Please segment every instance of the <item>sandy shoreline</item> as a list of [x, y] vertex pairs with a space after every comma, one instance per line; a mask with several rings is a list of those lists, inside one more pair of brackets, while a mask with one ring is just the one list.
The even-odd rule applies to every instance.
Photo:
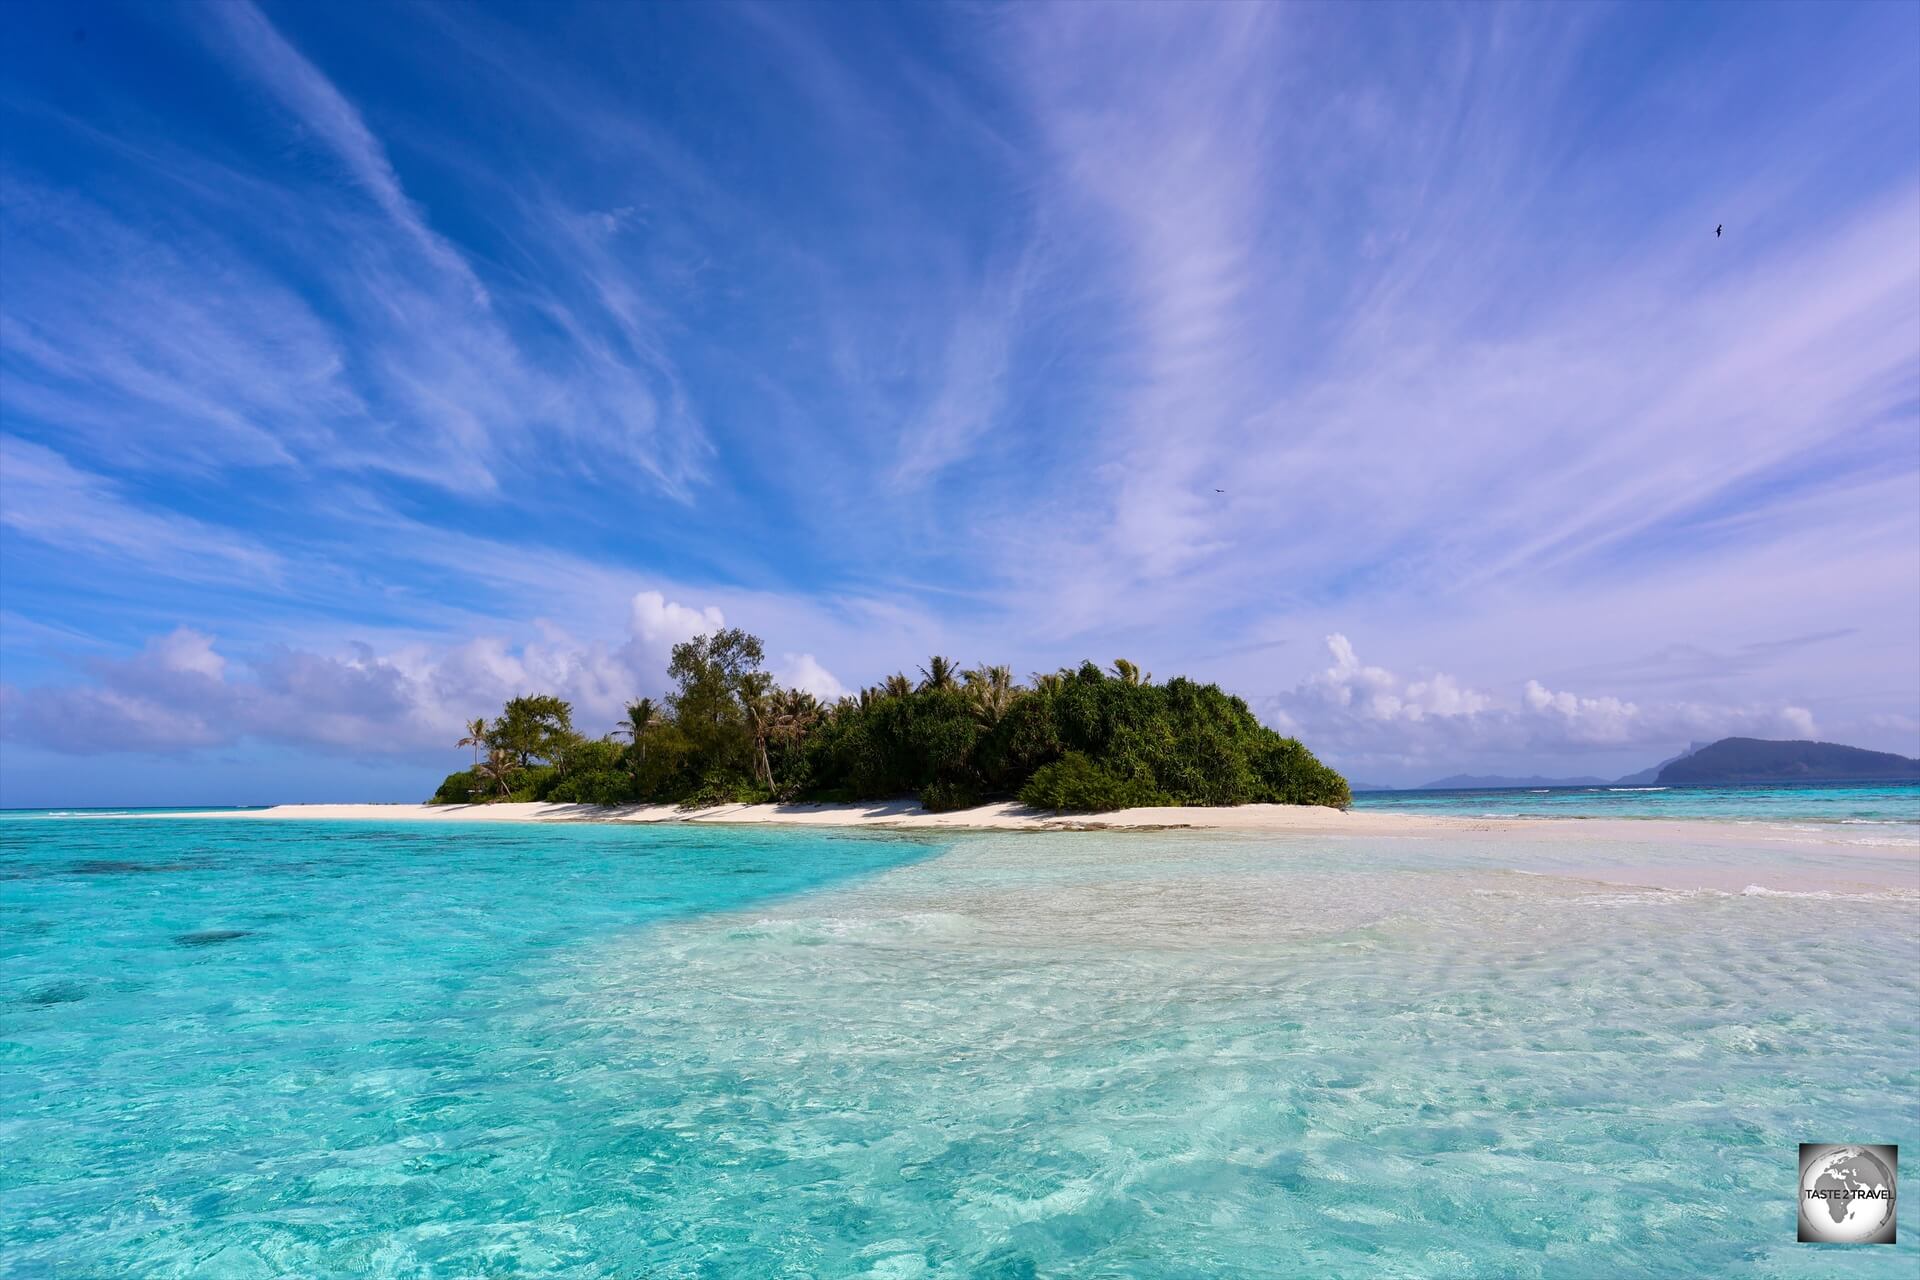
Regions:
[[1168, 833], [1352, 841], [1356, 844], [1470, 840], [1492, 851], [1511, 851], [1510, 870], [1597, 882], [1684, 891], [1784, 892], [1815, 895], [1898, 892], [1920, 897], [1920, 843], [1864, 839], [1854, 827], [1687, 819], [1560, 818], [1492, 819], [1447, 815], [1269, 805], [1143, 808], [1096, 814], [1048, 814], [1007, 802], [947, 813], [928, 813], [911, 801], [861, 804], [728, 805], [696, 810], [660, 805], [608, 808], [551, 802], [432, 806], [417, 804], [294, 804], [254, 810], [172, 813], [164, 816], [200, 819], [457, 823], [582, 823], [676, 825], [788, 826], [954, 834], [1044, 832]]
[[1089, 815], [1034, 811], [1011, 801], [933, 814], [910, 800], [851, 804], [735, 804], [688, 811], [673, 805], [610, 807], [539, 802], [472, 805], [376, 804], [293, 804], [250, 810], [175, 813], [169, 816], [218, 819], [423, 821], [428, 822], [589, 822], [647, 824], [783, 825], [919, 831], [1212, 831], [1253, 834], [1383, 837], [1457, 836], [1468, 833], [1511, 834], [1531, 843], [1604, 843], [1610, 846], [1744, 846], [1784, 844], [1834, 847], [1865, 856], [1920, 863], [1920, 846], [1865, 844], [1853, 828], [1762, 821], [1746, 823], [1711, 819], [1539, 817], [1512, 819], [1283, 805], [1136, 808]]
[[288, 804], [259, 809], [173, 813], [176, 817], [296, 820], [357, 820], [447, 822], [593, 822], [631, 824], [770, 825], [956, 831], [1146, 831], [1183, 830], [1279, 834], [1383, 836], [1502, 831], [1570, 834], [1582, 828], [1589, 837], [1604, 831], [1644, 838], [1679, 834], [1737, 836], [1744, 832], [1737, 824], [1666, 820], [1490, 819], [1458, 816], [1259, 804], [1231, 807], [1151, 807], [1085, 814], [1036, 811], [1010, 801], [950, 812], [928, 812], [911, 800], [845, 804], [731, 804], [691, 810], [668, 804], [611, 807], [542, 802], [453, 805], [397, 804]]
[[[1252, 805], [1230, 808], [1171, 807], [1131, 809], [1098, 814], [1064, 814], [1034, 811], [1011, 801], [951, 812], [930, 813], [911, 800], [847, 804], [731, 804], [691, 810], [668, 804], [612, 807], [540, 802], [461, 805], [387, 804], [293, 804], [253, 810], [176, 814], [185, 817], [344, 820], [492, 822], [595, 822], [653, 824], [795, 825], [916, 830], [1160, 830], [1178, 828], [1238, 831], [1393, 834], [1413, 831], [1426, 821], [1420, 815], [1357, 813], [1310, 806]], [[1450, 827], [1488, 825], [1474, 820], [1440, 819]]]

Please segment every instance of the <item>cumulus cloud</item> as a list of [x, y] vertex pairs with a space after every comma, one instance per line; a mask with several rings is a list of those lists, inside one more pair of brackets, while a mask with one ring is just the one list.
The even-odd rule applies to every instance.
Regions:
[[1692, 702], [1672, 702], [1644, 705], [1611, 696], [1590, 697], [1550, 690], [1536, 680], [1526, 681], [1521, 704], [1530, 717], [1556, 726], [1565, 745], [1635, 745], [1701, 736], [1717, 737], [1738, 733], [1805, 739], [1815, 737], [1816, 727], [1810, 710], [1790, 704], [1772, 708], [1738, 707]]
[[1360, 718], [1378, 721], [1418, 721], [1431, 716], [1472, 716], [1487, 709], [1492, 703], [1486, 695], [1464, 687], [1446, 673], [1402, 684], [1392, 673], [1382, 668], [1363, 664], [1346, 635], [1335, 633], [1325, 639], [1334, 664], [1308, 682], [1313, 693], [1333, 705], [1349, 709]]
[[1586, 741], [1605, 742], [1626, 741], [1639, 708], [1633, 703], [1614, 697], [1583, 697], [1570, 692], [1555, 693], [1533, 679], [1526, 682], [1523, 698], [1524, 706], [1534, 714], [1554, 718], [1568, 729], [1569, 735]]
[[213, 650], [213, 638], [207, 634], [183, 627], [149, 643], [147, 652], [153, 664], [164, 670], [197, 674], [217, 681], [223, 678], [226, 660]]
[[[374, 754], [420, 754], [451, 746], [465, 721], [520, 693], [551, 692], [574, 703], [576, 723], [587, 733], [611, 724], [632, 696], [663, 692], [670, 646], [725, 624], [718, 608], [687, 606], [649, 590], [632, 598], [628, 635], [620, 643], [584, 642], [549, 624], [521, 643], [486, 635], [449, 646], [414, 645], [379, 654], [363, 643], [332, 654], [282, 646], [242, 659], [218, 650], [215, 636], [186, 627], [152, 638], [132, 656], [89, 662], [84, 683], [6, 689], [0, 704], [0, 732], [7, 738], [69, 753], [176, 752], [251, 740]], [[838, 696], [843, 687], [811, 654], [789, 656], [780, 678], [824, 697]]]
[[663, 652], [697, 635], [717, 631], [725, 626], [724, 616], [717, 607], [697, 609], [669, 601], [658, 591], [646, 591], [635, 594], [631, 606], [631, 628], [635, 640]]
[[232, 740], [225, 727], [233, 710], [231, 691], [224, 682], [225, 660], [213, 650], [211, 636], [181, 627], [168, 634], [150, 639], [140, 652], [125, 660], [90, 663], [93, 684], [5, 691], [0, 701], [0, 730], [8, 737], [70, 752], [173, 750], [215, 745]]
[[848, 688], [819, 662], [812, 653], [785, 654], [781, 666], [775, 673], [777, 680], [783, 685], [805, 691], [824, 701], [833, 701], [848, 694]]
[[1283, 730], [1300, 735], [1337, 760], [1365, 761], [1380, 766], [1458, 763], [1480, 756], [1538, 757], [1611, 748], [1661, 750], [1673, 744], [1737, 734], [1802, 738], [1817, 736], [1812, 713], [1799, 706], [1744, 706], [1685, 701], [1642, 703], [1611, 696], [1552, 690], [1537, 680], [1527, 680], [1514, 698], [1471, 687], [1445, 672], [1407, 680], [1385, 668], [1364, 663], [1347, 636], [1337, 633], [1325, 637], [1331, 664], [1287, 693], [1268, 699], [1267, 718]]

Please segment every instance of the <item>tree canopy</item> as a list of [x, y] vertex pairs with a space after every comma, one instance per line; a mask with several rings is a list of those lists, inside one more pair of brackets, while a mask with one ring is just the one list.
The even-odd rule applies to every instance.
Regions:
[[536, 763], [555, 763], [576, 735], [572, 725], [570, 704], [550, 695], [516, 697], [508, 701], [490, 729], [483, 730], [483, 739], [489, 747], [506, 752], [524, 768]]
[[1347, 806], [1348, 783], [1297, 741], [1260, 724], [1243, 699], [1180, 676], [1161, 684], [1124, 658], [1105, 671], [1091, 661], [1016, 684], [1006, 666], [963, 667], [945, 656], [930, 658], [917, 682], [901, 673], [829, 705], [800, 690], [780, 688], [762, 669], [765, 651], [758, 637], [728, 628], [674, 646], [668, 671], [675, 685], [663, 705], [637, 699], [614, 734], [592, 741], [573, 730], [571, 705], [552, 696], [516, 697], [491, 721], [473, 720], [460, 744], [486, 753], [473, 768], [450, 775], [433, 798], [441, 804], [509, 798], [605, 804], [672, 803], [695, 806], [736, 801], [854, 801], [917, 797], [928, 809], [949, 810], [1010, 797], [1045, 810], [1091, 811], [1137, 806], [1279, 803]]

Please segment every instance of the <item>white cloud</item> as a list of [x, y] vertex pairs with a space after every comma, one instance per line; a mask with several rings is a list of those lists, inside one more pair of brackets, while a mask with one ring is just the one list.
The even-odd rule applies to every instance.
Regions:
[[194, 673], [216, 681], [223, 679], [227, 659], [213, 650], [213, 638], [206, 634], [183, 627], [149, 644], [148, 651], [159, 666], [166, 670]]
[[[1920, 206], [1909, 170], [1878, 189], [1810, 200], [1803, 182], [1760, 164], [1741, 192], [1742, 240], [1707, 243], [1727, 186], [1704, 178], [1653, 213], [1572, 244], [1561, 233], [1564, 195], [1536, 175], [1553, 172], [1566, 141], [1537, 110], [1539, 92], [1573, 78], [1601, 34], [1584, 23], [1439, 21], [1408, 46], [1374, 45], [1317, 109], [1268, 88], [1356, 52], [1341, 25], [1277, 23], [1256, 7], [1173, 24], [1155, 6], [1030, 6], [1011, 25], [1019, 90], [1053, 156], [1036, 191], [1072, 215], [1077, 234], [1044, 265], [1064, 277], [1084, 242], [1098, 244], [1096, 279], [1075, 278], [1074, 295], [1099, 301], [1075, 319], [1128, 356], [1098, 387], [1100, 420], [1073, 455], [1088, 484], [1018, 526], [1002, 549], [1010, 578], [1031, 583], [1030, 612], [1088, 627], [1137, 620], [1143, 598], [1161, 613], [1234, 609], [1277, 594], [1411, 600], [1487, 584], [1532, 593], [1591, 578], [1623, 559], [1685, 566], [1712, 584], [1710, 559], [1734, 521], [1780, 563], [1827, 563], [1796, 546], [1788, 507], [1888, 468], [1914, 493], [1913, 403], [1920, 335]], [[1816, 135], [1863, 112], [1860, 101], [1815, 94], [1782, 126], [1811, 163], [1821, 154]], [[1656, 146], [1607, 157], [1634, 184], [1671, 162]], [[1845, 518], [1856, 527], [1885, 514], [1859, 503]], [[1647, 541], [1677, 522], [1690, 534]], [[1703, 84], [1740, 73], [1716, 65]]]
[[468, 288], [476, 305], [486, 306], [487, 291], [458, 252], [428, 226], [422, 214], [405, 193], [383, 146], [367, 127], [359, 112], [312, 63], [295, 49], [249, 0], [229, 0], [201, 11], [223, 38], [216, 43], [319, 138], [420, 251]]
[[1444, 672], [1424, 679], [1404, 683], [1384, 668], [1362, 664], [1349, 638], [1337, 632], [1325, 638], [1334, 663], [1311, 680], [1307, 687], [1315, 697], [1338, 707], [1347, 708], [1362, 719], [1378, 721], [1417, 721], [1429, 717], [1474, 716], [1493, 705], [1489, 696], [1464, 687]]
[[1514, 698], [1475, 689], [1444, 672], [1406, 681], [1386, 668], [1364, 664], [1348, 637], [1337, 633], [1325, 637], [1332, 664], [1287, 693], [1265, 700], [1268, 720], [1337, 760], [1366, 761], [1376, 766], [1463, 766], [1477, 758], [1546, 759], [1607, 749], [1640, 749], [1651, 752], [1688, 741], [1734, 735], [1810, 738], [1817, 734], [1812, 715], [1799, 705], [1747, 706], [1685, 701], [1643, 702], [1550, 689], [1537, 680], [1527, 680]]
[[1555, 719], [1565, 725], [1571, 740], [1593, 742], [1623, 742], [1628, 740], [1634, 720], [1641, 714], [1636, 704], [1613, 697], [1584, 697], [1568, 692], [1553, 693], [1535, 680], [1528, 680], [1524, 692], [1524, 706], [1534, 714]]
[[[1252, 637], [1378, 636], [1277, 677], [1246, 656], [1208, 670], [1264, 705], [1316, 747], [1414, 756], [1634, 752], [1725, 731], [1862, 733], [1913, 752], [1920, 298], [1920, 194], [1910, 162], [1870, 188], [1839, 181], [1823, 142], [1883, 115], [1906, 80], [1807, 76], [1714, 156], [1683, 154], [1703, 119], [1759, 65], [1736, 57], [1692, 68], [1692, 93], [1660, 98], [1665, 141], [1633, 134], [1651, 99], [1631, 98], [1589, 133], [1539, 109], [1614, 45], [1593, 23], [1412, 10], [1395, 38], [1255, 7], [1028, 6], [952, 32], [981, 62], [922, 61], [903, 45], [898, 77], [871, 77], [796, 10], [750, 12], [806, 36], [769, 63], [811, 81], [786, 124], [848, 159], [825, 204], [771, 205], [735, 164], [713, 169], [578, 51], [528, 39], [510, 17], [426, 10], [449, 91], [521, 104], [504, 151], [492, 116], [330, 82], [330, 44], [298, 49], [253, 6], [192, 12], [255, 102], [226, 134], [183, 128], [135, 84], [116, 120], [42, 118], [79, 167], [7, 170], [6, 420], [33, 444], [0, 457], [0, 513], [9, 533], [10, 611], [120, 641], [192, 619], [218, 672], [147, 657], [144, 677], [248, 687], [276, 638], [324, 656], [280, 672], [316, 705], [397, 688], [424, 725], [545, 681], [591, 708], [659, 687], [670, 644], [731, 617], [860, 683], [933, 650], [1044, 667], [1085, 653], [1214, 654]], [[1552, 178], [1573, 144], [1597, 189], [1668, 193], [1572, 238], [1584, 195]], [[1751, 640], [1836, 628], [1859, 634], [1794, 664], [1738, 657]], [[965, 148], [936, 156], [967, 200], [919, 182], [926, 138]], [[159, 733], [123, 685], [101, 686], [140, 741]], [[1657, 680], [1608, 665], [1683, 645]], [[654, 488], [680, 501], [711, 484], [656, 537]], [[679, 547], [699, 546], [698, 588], [670, 585]], [[344, 642], [362, 623], [396, 628], [364, 659]], [[636, 535], [600, 562], [584, 551], [624, 520]], [[1740, 225], [1713, 241], [1708, 209], [1738, 204]], [[39, 635], [32, 664], [76, 649]], [[926, 85], [959, 109], [922, 115]]]
[[0, 524], [63, 551], [79, 551], [161, 570], [175, 578], [277, 582], [283, 570], [279, 557], [247, 538], [178, 514], [146, 510], [130, 502], [121, 486], [104, 477], [76, 467], [51, 449], [9, 436], [0, 436]]
[[[540, 626], [536, 637], [517, 644], [496, 636], [477, 637], [452, 646], [405, 645], [383, 654], [362, 643], [329, 654], [278, 646], [242, 661], [217, 651], [215, 637], [185, 626], [152, 639], [132, 657], [90, 662], [88, 683], [7, 689], [4, 722], [5, 736], [68, 752], [178, 751], [245, 740], [285, 743], [370, 754], [418, 754], [451, 747], [466, 719], [491, 712], [510, 696], [552, 692], [573, 704], [577, 726], [591, 734], [612, 725], [629, 698], [665, 690], [667, 654], [673, 644], [725, 625], [719, 609], [684, 605], [647, 590], [632, 600], [629, 634], [618, 645], [577, 640], [556, 626]], [[837, 696], [838, 683], [810, 654], [789, 661], [793, 681], [824, 696]]]
[[1788, 706], [1782, 708], [1778, 714], [1780, 723], [1784, 731], [1793, 738], [1811, 740], [1816, 738], [1818, 733], [1811, 710], [1796, 706]]
[[1567, 691], [1554, 692], [1535, 680], [1526, 681], [1521, 704], [1534, 719], [1555, 726], [1553, 735], [1568, 745], [1642, 745], [1702, 737], [1714, 738], [1736, 734], [1797, 738], [1814, 738], [1816, 730], [1810, 711], [1799, 706], [1751, 707], [1717, 705], [1686, 701], [1640, 704], [1612, 696], [1583, 696]]
[[1025, 287], [1023, 270], [1009, 272], [1009, 281], [982, 291], [989, 295], [956, 315], [945, 352], [943, 373], [925, 406], [904, 426], [899, 439], [899, 459], [890, 477], [896, 485], [915, 487], [967, 455], [977, 442], [995, 427], [1005, 407], [1011, 343]]
[[648, 647], [663, 652], [698, 635], [725, 628], [724, 614], [716, 607], [695, 608], [668, 601], [659, 591], [641, 591], [631, 601], [631, 628], [633, 636]]
[[[152, 638], [132, 656], [89, 662], [87, 682], [6, 689], [4, 736], [75, 754], [129, 750], [165, 753], [246, 740], [313, 746], [364, 754], [420, 754], [450, 749], [465, 722], [520, 694], [551, 693], [569, 701], [581, 731], [595, 734], [613, 725], [631, 698], [665, 693], [667, 655], [672, 645], [726, 625], [718, 607], [685, 605], [649, 589], [632, 597], [628, 634], [620, 642], [582, 641], [549, 624], [518, 644], [498, 636], [479, 636], [454, 645], [404, 644], [382, 653], [365, 644], [348, 643], [332, 654], [278, 646], [242, 659], [220, 651], [216, 637], [186, 626]], [[832, 702], [849, 690], [812, 652], [787, 652], [772, 670], [778, 682]]]
[[850, 691], [810, 653], [789, 654], [783, 656], [782, 666], [775, 671], [775, 679], [784, 686], [803, 690], [826, 702], [836, 701]]

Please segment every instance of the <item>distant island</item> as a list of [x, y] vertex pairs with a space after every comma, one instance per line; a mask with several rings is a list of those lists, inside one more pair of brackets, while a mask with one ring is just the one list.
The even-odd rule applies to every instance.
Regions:
[[[1587, 776], [1562, 778], [1458, 774], [1429, 782], [1413, 790], [1481, 790], [1603, 786], [1700, 786], [1799, 781], [1831, 781], [1920, 780], [1920, 760], [1837, 744], [1806, 741], [1782, 741], [1732, 737], [1709, 743], [1692, 742], [1685, 751], [1648, 768], [1614, 780]], [[1355, 785], [1354, 791], [1392, 790], [1387, 787]]]
[[1657, 784], [1660, 772], [1670, 764], [1694, 754], [1711, 744], [1697, 741], [1689, 743], [1686, 749], [1647, 768], [1618, 779], [1612, 784], [1618, 786], [1649, 786]]
[[1658, 786], [1688, 786], [1807, 781], [1920, 781], [1920, 759], [1837, 744], [1799, 740], [1777, 741], [1730, 736], [1664, 765], [1657, 776]]
[[1346, 807], [1352, 802], [1348, 782], [1299, 743], [1259, 723], [1243, 700], [1179, 676], [1160, 684], [1124, 658], [1105, 670], [1090, 662], [1016, 682], [1006, 666], [963, 667], [935, 655], [914, 680], [903, 674], [828, 704], [802, 690], [779, 687], [761, 668], [765, 651], [757, 636], [727, 628], [674, 646], [668, 672], [676, 687], [662, 702], [639, 698], [613, 733], [597, 740], [574, 730], [571, 704], [549, 695], [516, 696], [493, 720], [472, 720], [458, 746], [473, 748], [474, 765], [446, 777], [431, 802], [550, 801], [610, 806], [673, 802], [690, 808], [746, 802], [848, 802], [916, 797], [927, 810], [948, 811], [1013, 798], [1037, 809], [1084, 812], [1173, 805], [1224, 806], [1260, 803]]

